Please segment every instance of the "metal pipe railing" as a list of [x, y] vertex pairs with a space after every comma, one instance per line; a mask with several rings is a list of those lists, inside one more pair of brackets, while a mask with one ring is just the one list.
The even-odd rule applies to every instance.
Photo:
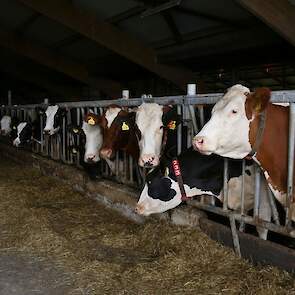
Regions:
[[[222, 208], [200, 202], [194, 201], [193, 205], [200, 209], [204, 210], [228, 217], [231, 226], [236, 253], [240, 253], [238, 237], [236, 230], [236, 221], [240, 222], [240, 230], [244, 230], [245, 224], [257, 226], [282, 234], [295, 238], [295, 230], [292, 226], [292, 218], [293, 190], [295, 126], [295, 90], [289, 91], [273, 91], [271, 97], [271, 102], [284, 103], [290, 103], [288, 163], [288, 177], [286, 203], [286, 215], [285, 226], [280, 224], [278, 212], [273, 194], [269, 191], [267, 197], [271, 211], [273, 222], [262, 220], [259, 215], [260, 205], [261, 200], [260, 196], [262, 187], [261, 183], [262, 179], [260, 169], [255, 169], [255, 197], [253, 201], [253, 216], [249, 216], [245, 206], [246, 199], [245, 192], [245, 161], [243, 161], [241, 181], [241, 193], [239, 197], [241, 204], [239, 210], [233, 211], [228, 208], [228, 160], [225, 158], [224, 172], [223, 203]], [[123, 99], [111, 100], [68, 102], [60, 102], [56, 105], [67, 108], [69, 113], [63, 120], [60, 134], [52, 137], [45, 135], [41, 132], [41, 144], [39, 149], [34, 147], [33, 151], [56, 160], [61, 160], [66, 163], [70, 164], [74, 164], [81, 168], [80, 162], [81, 156], [79, 150], [75, 157], [72, 152], [67, 148], [73, 143], [73, 139], [70, 135], [67, 127], [71, 122], [71, 116], [74, 116], [78, 125], [81, 125], [85, 113], [91, 110], [95, 113], [102, 114], [105, 108], [111, 104], [116, 104], [120, 106], [134, 107], [141, 105], [143, 98], [133, 98], [129, 99], [129, 94], [125, 93]], [[178, 115], [182, 116], [183, 122], [177, 128], [177, 153], [180, 154], [183, 148], [191, 146], [191, 137], [204, 125], [206, 120], [204, 109], [206, 105], [211, 105], [215, 103], [224, 95], [220, 93], [204, 94], [196, 94], [196, 84], [190, 84], [187, 91], [187, 95], [156, 97], [144, 97], [145, 103], [154, 102], [163, 105], [167, 104], [176, 106]], [[140, 188], [144, 184], [146, 171], [138, 166], [130, 156], [124, 155], [121, 157], [117, 152], [114, 167], [115, 177], [117, 181]], [[28, 112], [32, 109], [39, 107], [45, 109], [48, 105], [48, 99], [43, 102], [45, 103], [14, 106], [0, 106], [0, 110], [1, 116], [7, 114], [16, 115], [23, 121], [28, 118]], [[100, 169], [100, 173], [104, 177], [112, 178], [113, 174], [107, 163], [103, 162]], [[44, 121], [41, 114], [40, 127], [42, 131], [44, 127]], [[77, 136], [77, 145], [81, 144], [80, 136]]]

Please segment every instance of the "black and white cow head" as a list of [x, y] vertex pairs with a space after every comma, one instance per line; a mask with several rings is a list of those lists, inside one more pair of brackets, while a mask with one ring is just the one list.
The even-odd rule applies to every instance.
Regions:
[[177, 126], [181, 121], [180, 116], [177, 115], [176, 109], [171, 106], [162, 106], [156, 103], [144, 103], [139, 106], [136, 112], [136, 124], [138, 129], [139, 135], [139, 146], [140, 150], [139, 165], [143, 167], [150, 167], [150, 168], [158, 166], [159, 164], [161, 154], [166, 143], [168, 134], [172, 132], [176, 134]]
[[63, 108], [61, 108], [57, 105], [52, 105], [54, 106], [48, 106], [45, 112], [46, 116], [46, 121], [44, 129], [44, 133], [49, 135], [53, 135], [57, 133], [60, 129], [62, 125], [62, 120], [64, 116], [65, 118], [66, 112], [67, 111]]
[[146, 216], [157, 213], [162, 213], [170, 209], [177, 207], [182, 202], [181, 197], [181, 193], [177, 182], [170, 177], [169, 176], [169, 167], [164, 168], [164, 171], [161, 171], [160, 167], [158, 167], [148, 174], [146, 179], [146, 183], [140, 195], [140, 197], [135, 209], [138, 214]]
[[22, 122], [18, 124], [17, 129], [17, 135], [15, 139], [13, 141], [13, 145], [17, 147], [31, 141], [32, 135], [32, 124], [27, 122]]

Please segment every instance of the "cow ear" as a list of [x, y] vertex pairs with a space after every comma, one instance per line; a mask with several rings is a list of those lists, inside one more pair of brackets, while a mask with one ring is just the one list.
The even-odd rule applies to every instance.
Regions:
[[251, 109], [254, 113], [258, 114], [262, 112], [266, 109], [268, 103], [269, 103], [271, 95], [271, 93], [270, 89], [265, 87], [260, 87], [262, 88], [258, 88], [252, 93], [247, 95], [247, 103], [250, 104]]

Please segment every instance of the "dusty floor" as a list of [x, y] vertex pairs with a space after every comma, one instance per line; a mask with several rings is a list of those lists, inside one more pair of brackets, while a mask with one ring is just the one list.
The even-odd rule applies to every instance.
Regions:
[[196, 230], [174, 227], [158, 223], [148, 223], [144, 225], [137, 225], [102, 207], [95, 202], [84, 197], [51, 178], [40, 175], [38, 171], [19, 166], [0, 158], [0, 295], [63, 294], [295, 294], [295, 277], [289, 274], [271, 267], [254, 267], [250, 264], [235, 257], [231, 250], [225, 249]]

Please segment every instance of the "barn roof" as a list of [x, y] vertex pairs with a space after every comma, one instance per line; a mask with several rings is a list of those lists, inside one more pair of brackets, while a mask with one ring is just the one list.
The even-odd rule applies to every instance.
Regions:
[[[49, 95], [64, 97], [84, 96], [117, 97], [123, 88], [129, 88], [136, 96], [152, 88], [155, 94], [161, 94], [184, 91], [186, 83], [197, 82], [200, 91], [219, 91], [238, 81], [243, 82], [252, 87], [263, 85], [278, 89], [295, 88], [294, 53], [295, 35], [288, 25], [293, 12], [295, 18], [295, 1], [281, 1], [277, 6], [274, 0], [267, 1], [268, 4], [258, 5], [264, 1], [226, 0], [110, 0], [106, 1], [88, 0], [0, 0], [0, 89], [2, 97], [9, 86], [25, 92], [33, 87]], [[284, 20], [280, 20], [280, 12], [286, 16]]]

